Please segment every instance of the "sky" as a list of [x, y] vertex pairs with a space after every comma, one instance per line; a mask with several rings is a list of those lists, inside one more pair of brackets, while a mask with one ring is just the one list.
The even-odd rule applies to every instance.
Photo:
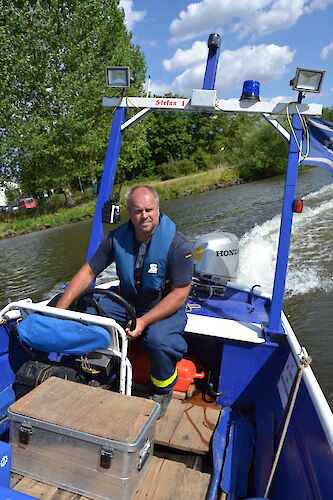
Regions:
[[170, 92], [191, 98], [192, 88], [202, 89], [208, 51], [207, 43], [210, 32], [221, 36], [221, 48], [215, 86], [219, 99], [240, 98], [244, 80], [256, 80], [260, 82], [260, 100], [287, 101], [296, 100], [296, 92], [291, 90], [289, 83], [294, 76], [297, 67], [326, 70], [320, 94], [307, 94], [305, 103], [313, 102], [333, 107], [333, 0], [203, 0], [191, 3], [185, 0], [120, 0], [120, 5], [124, 8], [126, 25], [133, 36], [132, 41], [140, 46], [145, 55], [150, 83], [150, 91], [158, 97]]

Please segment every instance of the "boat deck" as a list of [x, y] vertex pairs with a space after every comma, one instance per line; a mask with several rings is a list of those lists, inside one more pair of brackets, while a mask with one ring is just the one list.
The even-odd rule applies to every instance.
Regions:
[[[209, 452], [211, 438], [219, 417], [220, 407], [214, 404], [205, 403], [201, 400], [194, 398], [189, 400], [172, 399], [164, 417], [157, 422], [155, 433], [155, 452], [157, 456], [153, 457], [151, 465], [143, 482], [134, 496], [133, 500], [149, 499], [154, 500], [165, 500], [169, 499], [186, 500], [191, 496], [191, 500], [203, 500], [206, 496], [210, 480], [210, 475], [190, 467], [195, 467], [198, 463], [197, 457], [205, 455]], [[15, 490], [37, 498], [41, 500], [84, 500], [88, 498], [56, 487], [16, 473], [11, 474], [11, 488]]]
[[203, 455], [208, 454], [211, 437], [216, 426], [220, 412], [220, 408], [215, 405], [212, 406], [195, 404], [194, 402], [182, 401], [176, 399], [172, 399], [165, 415], [162, 419], [157, 422], [155, 434], [155, 443], [170, 448], [196, 454]]
[[[206, 496], [211, 475], [187, 468], [185, 464], [157, 457], [153, 457], [151, 465], [142, 483], [132, 500], [141, 500], [145, 499], [156, 500], [169, 500], [167, 499], [187, 500], [191, 495], [191, 500], [203, 500]], [[12, 474], [11, 481], [11, 488], [19, 492], [36, 497], [41, 500], [88, 500], [87, 497], [81, 496], [35, 480], [18, 474]]]

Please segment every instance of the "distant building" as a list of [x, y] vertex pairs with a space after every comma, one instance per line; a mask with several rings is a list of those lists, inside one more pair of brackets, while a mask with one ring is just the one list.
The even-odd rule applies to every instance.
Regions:
[[4, 206], [7, 205], [7, 199], [5, 193], [5, 189], [7, 188], [3, 187], [0, 187], [0, 206]]
[[6, 189], [20, 189], [20, 186], [18, 182], [16, 181], [10, 181], [4, 185], [0, 186], [0, 206], [4, 206], [8, 205], [8, 201], [6, 195]]

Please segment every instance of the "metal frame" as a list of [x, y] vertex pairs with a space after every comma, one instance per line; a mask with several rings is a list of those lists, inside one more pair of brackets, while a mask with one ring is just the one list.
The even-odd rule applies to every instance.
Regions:
[[[101, 326], [107, 329], [111, 335], [110, 328], [115, 328], [121, 340], [121, 348], [119, 351], [115, 350], [110, 351], [115, 356], [120, 358], [120, 380], [119, 393], [129, 395], [131, 395], [132, 381], [132, 366], [127, 356], [128, 350], [128, 341], [126, 333], [122, 327], [113, 319], [79, 312], [51, 307], [44, 304], [37, 304], [32, 302], [31, 299], [25, 299], [8, 304], [7, 306], [0, 311], [0, 318], [6, 318], [7, 313], [12, 310], [15, 309], [20, 311], [20, 316], [25, 317], [22, 313], [28, 311], [42, 313], [45, 315], [62, 319], [68, 319], [80, 322], [84, 324], [93, 324]], [[11, 319], [10, 314], [7, 319]]]
[[[134, 125], [155, 110], [181, 110], [187, 112], [203, 112], [211, 114], [224, 113], [261, 114], [269, 124], [275, 128], [283, 139], [289, 141], [289, 148], [288, 163], [281, 220], [279, 243], [269, 323], [264, 329], [267, 340], [272, 333], [276, 334], [283, 333], [281, 318], [287, 269], [289, 254], [293, 215], [292, 205], [295, 198], [298, 172], [299, 154], [299, 146], [302, 142], [302, 129], [299, 114], [317, 116], [322, 114], [322, 104], [303, 104], [299, 94], [297, 102], [286, 102], [282, 103], [255, 101], [223, 100], [216, 99], [216, 92], [214, 88], [218, 62], [219, 46], [212, 46], [209, 50], [203, 85], [204, 93], [200, 94], [197, 89], [193, 91], [195, 106], [190, 99], [159, 97], [150, 98], [138, 97], [123, 97], [120, 101], [116, 98], [103, 98], [102, 106], [108, 109], [116, 109], [112, 127], [101, 186], [88, 253], [88, 260], [97, 248], [104, 235], [101, 217], [102, 207], [111, 194], [122, 137], [124, 131]], [[292, 125], [296, 135], [290, 134], [278, 123], [272, 115], [286, 115], [287, 111], [292, 117]], [[125, 112], [127, 108], [143, 108], [131, 119], [125, 122]]]
[[286, 102], [278, 103], [271, 101], [264, 102], [260, 101], [240, 101], [236, 99], [224, 100], [220, 99], [216, 99], [214, 108], [209, 108], [194, 106], [191, 105], [191, 99], [187, 98], [181, 99], [178, 98], [162, 97], [147, 98], [143, 97], [131, 97], [130, 100], [123, 96], [120, 102], [118, 98], [108, 98], [104, 97], [102, 101], [102, 106], [107, 109], [113, 109], [116, 107], [133, 109], [148, 108], [152, 110], [180, 110], [190, 112], [225, 113], [258, 114], [274, 114], [283, 116], [287, 114], [286, 108], [289, 104], [289, 114], [293, 114], [297, 112], [296, 107], [297, 106], [301, 114], [313, 116], [321, 115], [323, 106], [321, 104], [311, 103]]

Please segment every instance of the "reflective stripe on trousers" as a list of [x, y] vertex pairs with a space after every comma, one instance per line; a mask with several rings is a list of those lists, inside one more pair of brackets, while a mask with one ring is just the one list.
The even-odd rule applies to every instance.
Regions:
[[[149, 357], [151, 366], [151, 382], [156, 389], [156, 393], [167, 393], [177, 383], [177, 376], [176, 365], [187, 351], [187, 345], [185, 340], [182, 335], [186, 325], [187, 319], [185, 311], [185, 306], [181, 306], [177, 311], [168, 317], [151, 325], [145, 329], [143, 336], [143, 343]], [[125, 308], [105, 297], [98, 302], [100, 306], [108, 316], [116, 320], [122, 326], [126, 325], [127, 319]], [[138, 316], [142, 315], [144, 311], [138, 311]]]

